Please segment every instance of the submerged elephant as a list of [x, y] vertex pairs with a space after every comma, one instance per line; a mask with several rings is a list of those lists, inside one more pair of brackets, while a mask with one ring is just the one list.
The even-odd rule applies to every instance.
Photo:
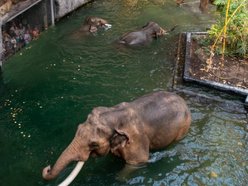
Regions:
[[91, 16], [87, 16], [89, 17], [86, 17], [82, 26], [77, 31], [73, 32], [72, 37], [76, 39], [78, 39], [83, 36], [85, 35], [96, 34], [99, 29], [103, 29], [107, 30], [107, 29], [111, 28], [111, 24], [109, 24], [107, 20], [97, 17]]
[[149, 150], [154, 149], [161, 149], [173, 142], [183, 138], [189, 129], [191, 121], [191, 114], [184, 100], [176, 94], [163, 91], [159, 91], [141, 97], [131, 102], [124, 102], [112, 107], [97, 107], [89, 114], [87, 119], [84, 123], [79, 125], [75, 136], [70, 145], [66, 148], [52, 168], [49, 166], [43, 169], [43, 178], [49, 180], [55, 178], [71, 161], [86, 161], [91, 156], [104, 156], [111, 152], [113, 154], [123, 158], [127, 164], [136, 165], [142, 164], [147, 162], [149, 158]]
[[84, 23], [80, 29], [81, 32], [86, 32], [93, 33], [98, 32], [96, 31], [100, 28], [109, 28], [110, 26], [110, 24], [108, 24], [107, 20], [97, 17], [90, 16], [85, 19]]
[[151, 42], [154, 38], [157, 38], [166, 34], [166, 31], [157, 24], [157, 23], [150, 21], [141, 29], [136, 31], [130, 32], [127, 33], [121, 36], [118, 41], [119, 43], [129, 45], [144, 45]]

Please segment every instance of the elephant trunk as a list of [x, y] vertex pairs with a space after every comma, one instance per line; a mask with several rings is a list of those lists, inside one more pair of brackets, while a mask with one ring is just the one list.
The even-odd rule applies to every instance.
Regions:
[[53, 179], [58, 176], [59, 173], [71, 162], [79, 159], [79, 153], [77, 149], [78, 149], [79, 143], [78, 143], [76, 138], [74, 138], [74, 139], [71, 143], [63, 152], [58, 159], [52, 169], [50, 165], [44, 168], [42, 174], [43, 178], [47, 180], [49, 180]]

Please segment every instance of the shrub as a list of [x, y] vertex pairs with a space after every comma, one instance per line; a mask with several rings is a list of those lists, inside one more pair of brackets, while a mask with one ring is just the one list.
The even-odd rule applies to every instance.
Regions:
[[248, 0], [215, 0], [214, 3], [217, 7], [217, 9], [220, 13], [219, 19], [216, 24], [212, 25], [211, 29], [208, 31], [211, 40], [215, 41], [215, 45], [211, 48], [215, 48], [215, 53], [222, 53], [226, 55], [237, 56], [241, 57], [248, 58]]

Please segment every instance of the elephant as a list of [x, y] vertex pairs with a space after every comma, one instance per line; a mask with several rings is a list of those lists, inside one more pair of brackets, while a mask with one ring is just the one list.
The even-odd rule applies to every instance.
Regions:
[[102, 18], [93, 16], [90, 16], [86, 17], [82, 26], [77, 31], [73, 32], [72, 36], [77, 39], [85, 35], [96, 34], [99, 29], [104, 29], [106, 30], [112, 27], [112, 25], [108, 23], [108, 21]]
[[183, 138], [188, 131], [191, 123], [191, 113], [184, 99], [175, 93], [164, 91], [158, 91], [150, 93], [130, 102], [123, 102], [112, 107], [105, 107], [101, 106], [94, 108], [87, 118], [85, 122], [79, 125], [73, 140], [69, 145], [62, 153], [52, 168], [50, 165], [44, 168], [42, 173], [44, 180], [51, 180], [58, 176], [61, 171], [71, 162], [74, 161], [85, 162], [91, 157], [104, 156], [111, 153], [121, 158], [123, 158], [128, 165], [141, 165], [147, 163], [149, 159], [149, 154], [150, 150], [157, 150], [162, 149], [170, 144]]
[[90, 17], [86, 17], [84, 23], [80, 29], [81, 32], [93, 33], [98, 32], [96, 31], [100, 28], [108, 28], [110, 25], [107, 20], [97, 17], [89, 16]]
[[126, 33], [119, 38], [118, 43], [127, 45], [131, 46], [138, 45], [145, 45], [149, 43], [155, 38], [155, 39], [166, 34], [166, 31], [162, 28], [156, 23], [152, 21], [149, 22], [139, 30]]

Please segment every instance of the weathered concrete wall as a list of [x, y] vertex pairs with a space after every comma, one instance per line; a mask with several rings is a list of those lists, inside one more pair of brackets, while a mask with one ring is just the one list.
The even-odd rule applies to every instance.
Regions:
[[65, 1], [67, 0], [55, 0], [55, 18], [57, 19], [61, 18], [67, 14], [78, 8], [83, 5], [93, 0], [71, 0]]

